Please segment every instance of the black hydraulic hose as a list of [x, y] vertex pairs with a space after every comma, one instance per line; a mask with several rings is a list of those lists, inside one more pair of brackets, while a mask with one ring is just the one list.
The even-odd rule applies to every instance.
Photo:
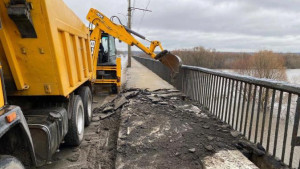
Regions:
[[146, 37], [132, 30], [125, 26], [124, 26], [127, 32], [131, 33], [141, 38], [142, 39], [147, 40]]

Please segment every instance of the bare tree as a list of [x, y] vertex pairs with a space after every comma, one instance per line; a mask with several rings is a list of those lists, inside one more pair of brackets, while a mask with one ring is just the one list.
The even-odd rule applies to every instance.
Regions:
[[[283, 81], [286, 81], [287, 79], [285, 64], [286, 64], [285, 61], [284, 57], [267, 50], [263, 50], [245, 58], [240, 60], [235, 64], [237, 69], [238, 69], [238, 73], [251, 76], [260, 78], [264, 78]], [[262, 94], [261, 107], [264, 107], [264, 102], [265, 104], [266, 99], [270, 99], [271, 95], [269, 94], [268, 98], [266, 98], [265, 93], [265, 88], [262, 89]], [[255, 96], [250, 96], [253, 97]]]
[[276, 54], [271, 51], [266, 50], [262, 50], [249, 57], [246, 61], [247, 64], [246, 69], [241, 69], [241, 71], [246, 71], [244, 74], [260, 78], [265, 78], [269, 79], [282, 80], [284, 81], [287, 80], [286, 70], [285, 66], [285, 62], [284, 58]]

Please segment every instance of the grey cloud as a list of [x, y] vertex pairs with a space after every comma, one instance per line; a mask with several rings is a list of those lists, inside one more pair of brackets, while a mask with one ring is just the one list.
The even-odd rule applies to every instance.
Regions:
[[[166, 48], [172, 49], [197, 46], [201, 45], [205, 47], [228, 51], [256, 51], [262, 49], [268, 49], [285, 52], [298, 52], [300, 45], [300, 13], [299, 9], [300, 1], [294, 0], [221, 0], [150, 0], [150, 4], [148, 8], [153, 12], [144, 12], [136, 10], [133, 15], [133, 29], [137, 30], [151, 39], [162, 41]], [[90, 7], [97, 8], [108, 16], [117, 15], [126, 23], [125, 19], [127, 11], [127, 0], [84, 0], [68, 0], [64, 0], [75, 12], [82, 20], [85, 20], [85, 15]], [[135, 0], [135, 7], [145, 8], [149, 0]]]

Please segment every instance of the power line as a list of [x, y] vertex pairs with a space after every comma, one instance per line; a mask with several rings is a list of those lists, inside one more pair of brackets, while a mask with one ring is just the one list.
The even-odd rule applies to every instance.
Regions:
[[[133, 0], [133, 7], [132, 5], [131, 9], [134, 8], [135, 8], [136, 2], [136, 0]], [[132, 10], [132, 16], [131, 14], [132, 20], [133, 22], [133, 16], [135, 12], [136, 11]]]
[[139, 30], [142, 22], [144, 18], [145, 14], [148, 9], [149, 3], [150, 5], [151, 0], [148, 0], [148, 4], [146, 6], [145, 11], [144, 9], [143, 14], [139, 24], [138, 30]]

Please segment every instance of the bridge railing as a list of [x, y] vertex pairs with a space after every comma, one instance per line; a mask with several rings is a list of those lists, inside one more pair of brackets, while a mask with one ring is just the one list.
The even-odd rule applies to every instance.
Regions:
[[169, 70], [157, 61], [150, 59], [138, 57], [133, 57], [138, 61], [168, 82], [191, 98], [198, 101], [204, 106], [208, 108], [210, 112], [224, 122], [232, 126], [232, 128], [238, 131], [248, 139], [254, 143], [258, 143], [262, 145], [270, 155], [280, 160], [291, 167], [300, 167], [300, 139], [299, 135], [300, 99], [300, 86], [298, 85], [266, 79], [262, 79], [230, 73], [227, 73], [199, 67], [183, 65], [180, 70], [180, 72], [173, 80], [170, 76]]

